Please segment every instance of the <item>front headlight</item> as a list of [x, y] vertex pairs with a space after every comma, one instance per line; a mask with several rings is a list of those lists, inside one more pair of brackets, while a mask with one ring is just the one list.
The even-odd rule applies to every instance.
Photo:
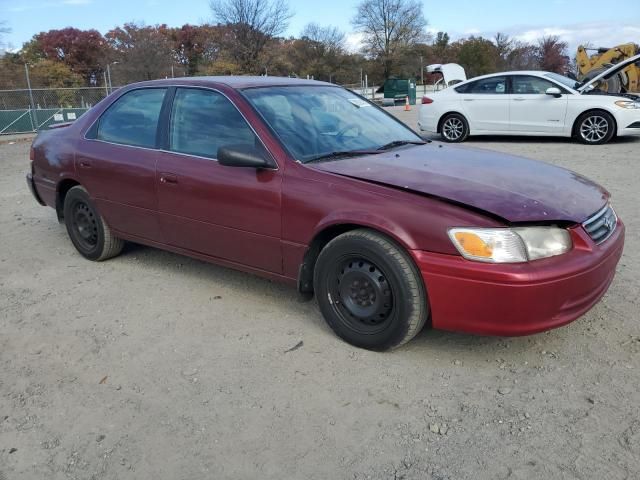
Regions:
[[629, 109], [640, 109], [640, 102], [636, 101], [626, 101], [623, 100], [614, 102], [614, 104], [622, 108]]
[[559, 255], [568, 251], [573, 247], [569, 232], [565, 229], [554, 227], [533, 227], [501, 228], [451, 228], [448, 232], [452, 241], [462, 256], [471, 260], [495, 263], [517, 263]]

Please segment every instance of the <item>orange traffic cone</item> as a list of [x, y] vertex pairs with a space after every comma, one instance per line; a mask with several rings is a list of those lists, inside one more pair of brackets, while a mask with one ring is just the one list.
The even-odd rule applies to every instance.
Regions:
[[411, 110], [409, 102], [409, 98], [410, 97], [406, 96], [405, 101], [405, 106], [404, 111], [409, 111]]

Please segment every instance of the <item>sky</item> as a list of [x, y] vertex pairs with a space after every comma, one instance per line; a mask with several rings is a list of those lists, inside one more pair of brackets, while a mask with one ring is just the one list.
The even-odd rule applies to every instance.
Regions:
[[[482, 35], [490, 38], [499, 31], [524, 41], [534, 41], [544, 35], [557, 35], [569, 43], [571, 52], [580, 44], [588, 42], [596, 46], [609, 46], [629, 42], [640, 43], [640, 0], [610, 0], [606, 2], [591, 0], [545, 0], [534, 2], [525, 2], [514, 0], [497, 0], [485, 1], [459, 0], [451, 2], [424, 0], [424, 14], [429, 24], [428, 32], [447, 31], [453, 40], [471, 35]], [[0, 0], [0, 18], [11, 31], [4, 39], [11, 49], [17, 49], [38, 32], [72, 26], [83, 29], [95, 28], [103, 33], [118, 25], [133, 21], [149, 25], [165, 23], [172, 27], [187, 23], [196, 24], [212, 20], [208, 0]], [[310, 22], [338, 27], [347, 34], [348, 45], [353, 50], [359, 46], [359, 36], [353, 32], [350, 22], [354, 15], [358, 0], [288, 0], [293, 13], [286, 35], [298, 35], [306, 24]]]

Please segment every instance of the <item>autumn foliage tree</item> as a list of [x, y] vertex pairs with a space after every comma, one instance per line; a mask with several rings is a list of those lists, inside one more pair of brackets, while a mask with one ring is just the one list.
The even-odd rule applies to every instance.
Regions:
[[225, 27], [206, 24], [197, 26], [197, 25], [184, 24], [182, 27], [173, 29], [170, 35], [172, 43], [172, 47], [177, 61], [183, 68], [185, 75], [190, 76], [197, 75], [205, 64], [213, 62], [219, 58], [223, 49], [222, 45], [225, 34]]
[[110, 70], [115, 84], [124, 84], [136, 81], [150, 80], [170, 76], [173, 63], [173, 52], [171, 47], [170, 32], [166, 25], [147, 26], [129, 23], [110, 31], [105, 36], [107, 44], [110, 48], [109, 57], [110, 63], [114, 64], [114, 68]]
[[568, 47], [567, 43], [562, 41], [556, 36], [548, 36], [540, 39], [537, 46], [537, 55], [540, 69], [547, 71], [559, 73], [563, 74], [569, 69], [569, 58], [567, 52]]
[[58, 61], [66, 65], [73, 73], [81, 76], [87, 85], [95, 84], [97, 78], [103, 70], [106, 49], [104, 37], [96, 30], [82, 30], [69, 27], [64, 29], [39, 33], [23, 46], [23, 55], [27, 61], [36, 62], [40, 60]]

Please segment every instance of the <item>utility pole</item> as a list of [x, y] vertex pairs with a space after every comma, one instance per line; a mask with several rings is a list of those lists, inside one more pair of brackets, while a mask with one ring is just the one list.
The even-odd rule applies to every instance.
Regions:
[[110, 63], [108, 63], [107, 66], [107, 74], [109, 91], [111, 94], [112, 90], [112, 86], [110, 70]]
[[28, 64], [25, 63], [25, 73], [27, 85], [29, 93], [31, 112], [30, 118], [31, 120], [33, 131], [37, 131], [38, 122], [36, 117], [35, 104], [33, 97], [29, 75]]
[[105, 92], [107, 97], [109, 94], [109, 88], [108, 84], [106, 71], [103, 70], [103, 75], [105, 87]]
[[420, 56], [420, 69], [421, 79], [421, 83], [424, 87], [424, 71], [423, 60], [423, 56]]

